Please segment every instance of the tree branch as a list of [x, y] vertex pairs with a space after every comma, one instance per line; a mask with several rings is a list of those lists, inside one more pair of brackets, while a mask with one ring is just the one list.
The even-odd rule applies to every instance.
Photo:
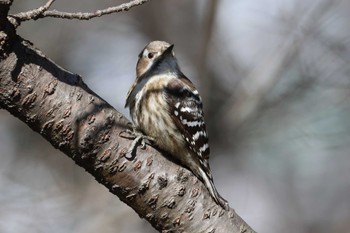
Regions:
[[133, 0], [129, 2], [122, 4], [118, 6], [111, 7], [93, 12], [75, 12], [73, 13], [57, 11], [57, 10], [48, 11], [49, 7], [52, 5], [55, 0], [49, 0], [45, 5], [33, 10], [27, 12], [23, 12], [10, 16], [12, 18], [11, 21], [16, 27], [20, 25], [21, 22], [31, 20], [35, 20], [40, 18], [51, 17], [66, 19], [71, 19], [88, 20], [97, 17], [101, 17], [101, 16], [118, 12], [127, 11], [136, 6], [142, 5], [150, 0]]
[[13, 17], [17, 18], [17, 20], [24, 21], [29, 20], [36, 19], [46, 11], [47, 11], [54, 2], [56, 0], [49, 0], [45, 5], [33, 10], [25, 12], [22, 12], [15, 15]]
[[0, 21], [1, 34], [6, 35], [0, 44], [0, 107], [6, 110], [25, 123], [32, 129], [41, 135], [55, 147], [71, 158], [93, 176], [99, 182], [133, 209], [143, 218], [150, 222], [154, 228], [162, 232], [230, 232], [235, 233], [254, 232], [232, 209], [225, 211], [215, 203], [204, 186], [192, 173], [171, 161], [163, 154], [150, 146], [143, 150], [138, 149], [136, 157], [131, 161], [126, 158], [126, 153], [131, 141], [120, 137], [120, 132], [127, 128], [128, 120], [95, 93], [87, 87], [80, 76], [66, 71], [47, 58], [29, 42], [16, 35], [15, 30], [8, 21]]
[[133, 7], [141, 5], [149, 1], [150, 0], [134, 0], [127, 3], [122, 4], [118, 6], [110, 7], [102, 10], [98, 10], [94, 12], [84, 12], [86, 13], [78, 12], [74, 13], [62, 12], [54, 10], [52, 11], [48, 11], [43, 14], [43, 17], [51, 17], [67, 19], [71, 19], [88, 20], [93, 18], [102, 16], [108, 14], [125, 11], [127, 11]]

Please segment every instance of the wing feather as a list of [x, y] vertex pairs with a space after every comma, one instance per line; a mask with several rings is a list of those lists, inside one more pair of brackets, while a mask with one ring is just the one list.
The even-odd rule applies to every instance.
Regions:
[[209, 168], [208, 162], [210, 150], [208, 142], [208, 137], [205, 124], [201, 98], [194, 86], [186, 77], [184, 77], [179, 79], [177, 78], [170, 81], [166, 87], [167, 99], [170, 107], [169, 110], [173, 120], [183, 137], [187, 145], [199, 158], [199, 160], [204, 167]]

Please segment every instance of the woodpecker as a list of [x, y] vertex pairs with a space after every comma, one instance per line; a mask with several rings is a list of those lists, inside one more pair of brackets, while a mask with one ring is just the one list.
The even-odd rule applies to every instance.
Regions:
[[197, 90], [193, 84], [181, 71], [174, 54], [173, 47], [175, 46], [163, 41], [152, 41], [140, 52], [136, 69], [136, 79], [130, 88], [127, 97], [125, 107], [129, 107], [134, 127], [139, 132], [154, 143], [161, 149], [167, 152], [202, 181], [208, 190], [215, 202], [225, 209], [229, 209], [227, 201], [220, 196], [215, 187], [208, 160], [210, 151], [208, 141], [208, 136], [204, 119], [202, 100]]

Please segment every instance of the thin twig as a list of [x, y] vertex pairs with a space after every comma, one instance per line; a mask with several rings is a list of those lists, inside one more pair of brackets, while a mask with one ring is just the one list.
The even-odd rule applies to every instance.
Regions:
[[151, 0], [133, 0], [129, 2], [122, 4], [118, 6], [111, 7], [93, 12], [75, 12], [73, 13], [57, 11], [57, 10], [48, 11], [48, 10], [55, 0], [49, 0], [45, 5], [33, 10], [28, 11], [19, 13], [14, 15], [10, 15], [8, 18], [13, 25], [17, 27], [22, 23], [20, 22], [31, 20], [35, 20], [40, 18], [51, 17], [66, 19], [72, 19], [87, 20], [104, 15], [118, 12], [127, 11], [133, 7], [141, 5]]
[[71, 13], [67, 12], [61, 12], [56, 10], [48, 11], [44, 12], [40, 18], [47, 17], [51, 17], [67, 19], [72, 19], [87, 20], [104, 15], [118, 12], [127, 11], [133, 7], [144, 4], [145, 3], [149, 1], [150, 0], [134, 0], [127, 3], [122, 4], [118, 6], [110, 7], [102, 10], [98, 10], [94, 12], [84, 12], [86, 13], [80, 12]]
[[36, 9], [31, 10], [26, 12], [22, 12], [12, 16], [17, 19], [18, 23], [29, 20], [36, 19], [46, 11], [48, 10], [50, 6], [54, 3], [55, 0], [49, 0], [46, 4]]

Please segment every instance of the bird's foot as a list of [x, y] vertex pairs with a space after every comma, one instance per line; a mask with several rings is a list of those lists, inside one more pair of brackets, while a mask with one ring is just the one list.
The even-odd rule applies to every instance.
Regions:
[[154, 140], [155, 139], [151, 137], [143, 134], [139, 129], [134, 126], [132, 126], [132, 130], [129, 129], [123, 130], [119, 133], [119, 136], [125, 138], [129, 139], [133, 139], [133, 141], [130, 146], [125, 155], [126, 158], [132, 160], [135, 156], [136, 149], [138, 145], [141, 145], [141, 148], [145, 150], [146, 144], [151, 145], [153, 144]]

